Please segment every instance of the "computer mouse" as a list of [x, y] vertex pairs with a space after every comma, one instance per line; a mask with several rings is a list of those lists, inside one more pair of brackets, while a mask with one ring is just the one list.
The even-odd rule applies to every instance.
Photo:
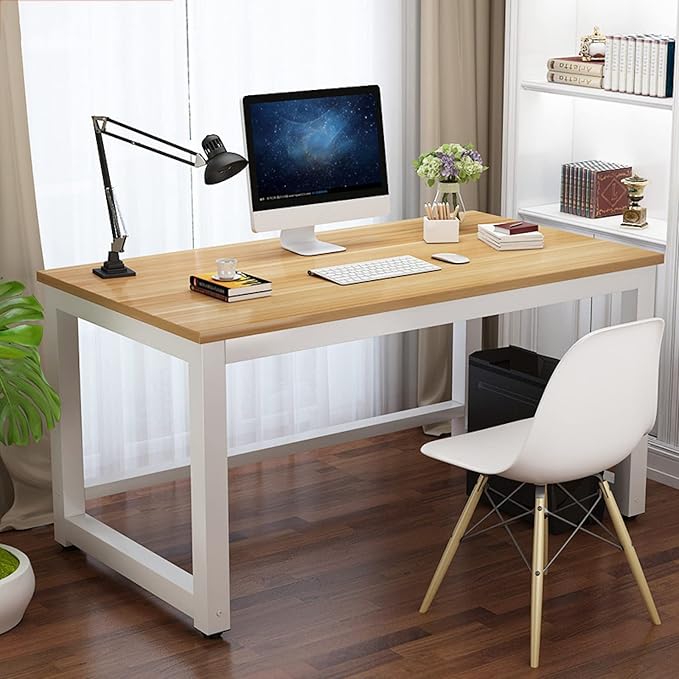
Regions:
[[432, 255], [432, 258], [448, 263], [453, 264], [465, 264], [470, 262], [470, 259], [466, 256], [454, 253], [438, 253]]

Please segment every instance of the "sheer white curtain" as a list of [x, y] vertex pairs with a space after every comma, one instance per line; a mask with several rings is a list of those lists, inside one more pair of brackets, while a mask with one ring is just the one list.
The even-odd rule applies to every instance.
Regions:
[[[381, 88], [393, 218], [401, 218], [404, 172], [410, 163], [404, 158], [403, 137], [405, 110], [403, 49], [405, 12], [402, 3], [391, 0], [345, 0], [341, 2], [253, 0], [246, 2], [194, 2], [189, 6], [192, 133], [197, 142], [205, 132], [217, 131], [228, 147], [244, 153], [240, 105], [243, 95], [377, 83]], [[229, 367], [229, 429], [235, 446], [410, 407], [405, 369], [414, 362], [404, 360], [410, 344], [401, 336], [335, 346]], [[246, 177], [244, 173], [216, 190], [193, 178], [196, 198], [195, 227], [197, 245], [205, 246], [251, 239]]]
[[[239, 105], [242, 94], [378, 82], [382, 91], [394, 218], [399, 216], [407, 161], [403, 156], [404, 106], [403, 77], [404, 3], [387, 0], [345, 0], [341, 3], [294, 0], [135, 2], [51, 2], [21, 2], [24, 65], [38, 209], [46, 267], [101, 260], [107, 251], [109, 232], [90, 118], [91, 114], [108, 115], [174, 141], [197, 148], [204, 133], [218, 133], [229, 148], [243, 152]], [[415, 362], [404, 360], [411, 348], [407, 338], [395, 337], [346, 344], [241, 364], [229, 368], [229, 445], [238, 447], [412, 406], [414, 375], [405, 368]], [[86, 479], [90, 485], [184, 464], [188, 456], [185, 364], [89, 325], [81, 324], [83, 415]], [[125, 254], [130, 256], [251, 239], [245, 176], [208, 188], [187, 167], [107, 138], [106, 142], [113, 183], [131, 236]]]

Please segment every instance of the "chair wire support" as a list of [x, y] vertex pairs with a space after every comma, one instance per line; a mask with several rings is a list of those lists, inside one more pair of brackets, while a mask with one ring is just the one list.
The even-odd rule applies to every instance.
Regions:
[[[481, 519], [468, 528], [461, 541], [486, 532], [501, 525], [502, 524], [495, 524], [484, 529], [480, 530], [476, 530], [478, 526], [485, 522], [489, 517], [496, 513], [495, 504], [489, 499], [493, 508], [486, 513]], [[490, 490], [503, 498], [497, 506], [498, 509], [507, 502], [517, 505], [525, 511], [532, 512], [532, 510], [524, 506], [512, 499], [514, 495], [520, 491], [526, 484], [522, 483], [507, 496], [502, 495], [499, 491], [491, 488]], [[488, 497], [488, 487], [487, 484], [484, 490], [484, 494]], [[510, 522], [519, 517], [514, 517], [508, 520]]]
[[[529, 508], [512, 498], [527, 484], [522, 483], [508, 495], [504, 495], [496, 489], [486, 487], [483, 492], [492, 508], [466, 531], [461, 542], [485, 533], [496, 528], [504, 527], [510, 539], [528, 570], [532, 572], [532, 567], [510, 528], [511, 524], [529, 515], [534, 514], [534, 508]], [[584, 516], [577, 524], [565, 518], [561, 514], [548, 509], [544, 509], [546, 518], [552, 517], [570, 526], [573, 530], [551, 559], [544, 566], [542, 573], [546, 573], [577, 533], [583, 532], [619, 550], [623, 549], [613, 532], [604, 525], [593, 513], [596, 508], [603, 498], [601, 489], [579, 500], [561, 484], [555, 484], [567, 497], [571, 501], [559, 508], [561, 512], [576, 505], [583, 510]], [[524, 511], [516, 515], [505, 519], [500, 510], [505, 503], [511, 504]], [[608, 534], [613, 541], [584, 527], [584, 525], [590, 518]], [[481, 529], [477, 528], [493, 515], [497, 516], [499, 521], [492, 525]], [[589, 508], [583, 503], [596, 498]], [[492, 494], [502, 498], [498, 503], [494, 500]], [[598, 475], [594, 476], [600, 482], [602, 477]]]

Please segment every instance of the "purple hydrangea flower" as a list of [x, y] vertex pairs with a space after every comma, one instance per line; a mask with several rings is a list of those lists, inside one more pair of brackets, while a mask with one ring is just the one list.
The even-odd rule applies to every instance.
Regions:
[[473, 149], [469, 149], [465, 151], [463, 155], [466, 155], [476, 162], [483, 163], [481, 155], [477, 150]]
[[435, 155], [442, 161], [441, 175], [445, 180], [452, 181], [456, 181], [458, 177], [458, 171], [455, 165], [455, 158], [451, 155], [439, 152]]

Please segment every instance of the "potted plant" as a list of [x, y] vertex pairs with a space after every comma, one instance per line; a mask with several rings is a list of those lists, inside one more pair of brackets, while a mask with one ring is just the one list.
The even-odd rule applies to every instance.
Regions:
[[[35, 297], [24, 295], [25, 286], [19, 282], [9, 281], [0, 281], [0, 446], [23, 446], [43, 438], [47, 430], [54, 427], [60, 416], [60, 398], [48, 383], [42, 371], [38, 350], [43, 334], [43, 327], [37, 323], [44, 318], [43, 309]], [[8, 545], [0, 544], [0, 633], [7, 631], [19, 623], [34, 592], [35, 586], [34, 574], [28, 557], [20, 551]]]
[[446, 143], [433, 150], [420, 155], [413, 163], [417, 175], [424, 179], [429, 187], [437, 185], [437, 190], [434, 202], [448, 202], [452, 214], [458, 207], [458, 217], [462, 221], [465, 209], [460, 190], [460, 184], [478, 180], [488, 167], [483, 164], [483, 160], [479, 152], [471, 144], [463, 145], [456, 143]]

